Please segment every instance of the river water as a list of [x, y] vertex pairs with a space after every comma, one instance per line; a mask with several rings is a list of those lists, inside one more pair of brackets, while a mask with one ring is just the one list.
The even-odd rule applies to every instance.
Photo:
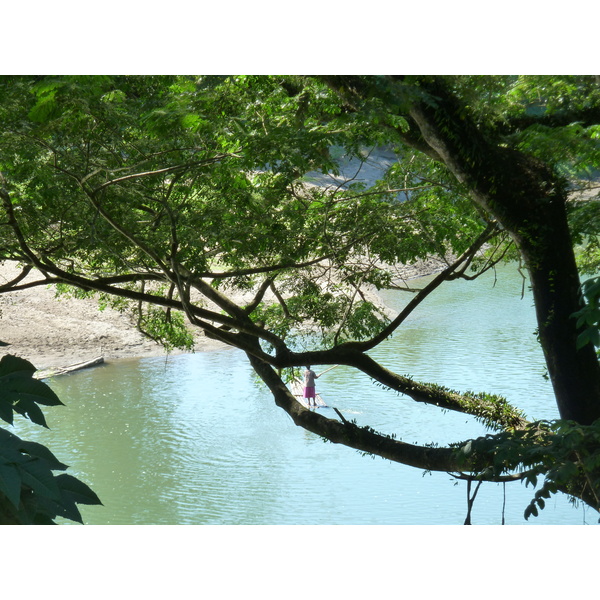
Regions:
[[[293, 425], [289, 417], [274, 404], [266, 388], [257, 381], [242, 352], [228, 349], [214, 352], [120, 361], [53, 379], [51, 385], [66, 406], [46, 409], [49, 432], [20, 419], [15, 428], [17, 435], [47, 444], [59, 459], [70, 466], [69, 472], [87, 482], [102, 499], [103, 507], [80, 507], [87, 524], [201, 524], [290, 525], [301, 524], [440, 525], [463, 524], [467, 512], [466, 485], [442, 473], [428, 474], [329, 443]], [[508, 267], [474, 282], [452, 282], [435, 292], [394, 337], [372, 354], [386, 366], [424, 381], [433, 381], [459, 390], [488, 391], [503, 394], [533, 419], [558, 417], [535, 332], [536, 325], [530, 293], [514, 268]], [[408, 442], [444, 444], [487, 433], [484, 427], [471, 418], [416, 403], [375, 386], [367, 377], [340, 366], [318, 379], [318, 391], [347, 417]], [[518, 483], [505, 486], [486, 483], [479, 489], [472, 513], [473, 524], [477, 524], [548, 524], [595, 524], [597, 517], [589, 508], [572, 506], [563, 495], [550, 500], [538, 518], [523, 520], [523, 512], [535, 491]], [[400, 308], [408, 297], [396, 291], [385, 295], [387, 304]]]

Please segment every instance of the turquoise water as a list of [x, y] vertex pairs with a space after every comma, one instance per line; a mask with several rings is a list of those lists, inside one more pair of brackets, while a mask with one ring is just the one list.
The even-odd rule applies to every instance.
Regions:
[[[329, 443], [295, 426], [254, 376], [243, 354], [236, 350], [121, 361], [54, 379], [51, 384], [66, 406], [46, 410], [50, 432], [20, 421], [15, 433], [44, 443], [101, 497], [104, 507], [81, 507], [86, 524], [181, 524], [278, 525], [315, 524], [418, 525], [463, 524], [466, 514], [466, 484], [441, 473], [427, 473], [377, 458], [366, 457], [349, 448]], [[371, 353], [385, 365], [401, 373], [462, 390], [485, 390], [502, 394], [525, 410], [530, 419], [558, 417], [536, 338], [532, 303], [528, 290], [521, 299], [522, 282], [516, 271], [503, 269], [495, 283], [493, 275], [475, 283], [452, 282], [426, 302], [395, 337]], [[340, 366], [318, 379], [318, 391], [348, 417], [409, 442], [443, 444], [486, 433], [484, 427], [470, 418], [416, 403], [377, 387], [365, 376]], [[478, 492], [471, 519], [476, 524], [511, 524], [525, 524], [522, 514], [534, 491], [519, 483], [510, 485], [484, 484]], [[597, 522], [593, 510], [572, 506], [565, 497], [552, 498], [533, 524], [577, 524]], [[406, 297], [398, 292], [385, 296], [389, 305], [401, 306]]]

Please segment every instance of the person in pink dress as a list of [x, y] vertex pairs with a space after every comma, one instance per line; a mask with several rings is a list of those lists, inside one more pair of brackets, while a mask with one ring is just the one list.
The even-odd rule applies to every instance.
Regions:
[[316, 406], [316, 400], [315, 379], [319, 377], [311, 368], [310, 365], [306, 367], [304, 374], [304, 397], [307, 401], [308, 406], [311, 406], [311, 398], [312, 400], [312, 405]]

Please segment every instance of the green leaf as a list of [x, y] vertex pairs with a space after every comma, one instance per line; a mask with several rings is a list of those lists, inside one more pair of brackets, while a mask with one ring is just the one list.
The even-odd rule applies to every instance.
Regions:
[[24, 458], [18, 448], [21, 441], [17, 436], [2, 428], [0, 428], [0, 462], [17, 464], [23, 462]]
[[54, 406], [63, 404], [47, 384], [32, 377], [36, 370], [34, 366], [28, 361], [12, 355], [5, 355], [0, 361], [0, 418], [9, 423], [13, 424], [13, 411], [25, 415], [37, 424], [47, 427], [44, 415], [37, 404], [49, 406]]
[[51, 92], [40, 99], [36, 105], [31, 109], [28, 116], [32, 121], [41, 123], [46, 121], [57, 114], [57, 104], [55, 98], [55, 92]]
[[[101, 504], [97, 495], [85, 484], [70, 475], [55, 476], [53, 470], [64, 470], [68, 467], [58, 460], [48, 448], [36, 442], [26, 441], [0, 427], [0, 492], [17, 508], [20, 522], [26, 524], [51, 524], [57, 515], [83, 523], [77, 504]], [[45, 418], [38, 404], [52, 405], [63, 404], [45, 383], [31, 378], [36, 369], [30, 362], [7, 354], [0, 362], [0, 417], [12, 423], [13, 411], [27, 416], [35, 423], [46, 426]], [[31, 491], [21, 496], [22, 485], [29, 487]]]
[[13, 465], [0, 463], [0, 490], [17, 509], [20, 503], [21, 483], [21, 478], [18, 469]]
[[53, 406], [63, 405], [53, 390], [46, 384], [42, 381], [11, 374], [0, 380], [3, 384], [4, 388], [2, 395], [7, 399], [14, 402], [16, 398], [25, 397], [29, 397], [34, 401], [42, 405]]
[[555, 481], [562, 483], [569, 482], [577, 473], [577, 466], [575, 463], [568, 461], [570, 462], [566, 462], [558, 468], [554, 476]]
[[525, 510], [524, 515], [524, 517], [527, 521], [531, 515], [538, 517], [538, 510], [535, 504], [530, 504]]
[[47, 428], [48, 427], [42, 411], [32, 399], [25, 397], [21, 397], [14, 405], [14, 411], [27, 417], [33, 422]]
[[12, 355], [4, 355], [0, 361], [0, 382], [3, 376], [13, 373], [30, 373], [30, 377], [37, 370], [33, 364], [22, 358]]
[[99, 498], [91, 489], [91, 488], [81, 481], [73, 476], [68, 474], [61, 474], [56, 477], [56, 481], [64, 496], [66, 496], [79, 504], [96, 505], [103, 505]]
[[22, 440], [18, 447], [20, 451], [25, 453], [34, 458], [39, 458], [45, 460], [48, 464], [49, 468], [53, 470], [66, 470], [68, 467], [57, 459], [53, 453], [45, 446], [39, 443], [31, 441], [24, 441]]
[[56, 501], [42, 497], [38, 497], [33, 511], [30, 511], [30, 517], [35, 524], [42, 524], [48, 520], [53, 523], [52, 519], [59, 516], [81, 523], [83, 523], [82, 517], [79, 510], [73, 501], [61, 496], [60, 501]]
[[47, 465], [41, 459], [34, 459], [23, 463], [21, 468], [22, 472], [22, 477], [23, 483], [29, 486], [33, 491], [41, 496], [54, 500], [59, 500], [61, 495], [54, 475]]
[[531, 471], [526, 476], [526, 486], [530, 485], [530, 484], [535, 488], [537, 484], [537, 476], [535, 472]]
[[[594, 329], [588, 328], [581, 333], [577, 338], [576, 347], [578, 350], [582, 348], [589, 343], [593, 343], [594, 333]], [[597, 335], [597, 329], [596, 332]]]

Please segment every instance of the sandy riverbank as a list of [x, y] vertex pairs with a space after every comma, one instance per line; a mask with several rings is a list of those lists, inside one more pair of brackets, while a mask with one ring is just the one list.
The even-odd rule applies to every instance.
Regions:
[[[96, 300], [91, 299], [57, 298], [54, 290], [46, 285], [0, 295], [0, 340], [11, 345], [0, 347], [0, 355], [13, 354], [30, 360], [38, 369], [68, 365], [102, 356], [107, 360], [115, 359], [165, 355], [163, 347], [144, 336], [135, 327], [135, 323], [129, 315], [109, 308], [99, 312]], [[213, 350], [227, 346], [198, 334], [196, 341], [196, 351]], [[11, 279], [19, 272], [13, 263], [0, 264], [0, 286]]]
[[[57, 298], [53, 287], [39, 286], [18, 291], [0, 294], [0, 341], [10, 344], [0, 347], [0, 355], [13, 354], [28, 359], [40, 370], [52, 367], [62, 367], [102, 356], [107, 360], [165, 355], [164, 348], [145, 337], [137, 330], [131, 316], [109, 308], [99, 312], [95, 299], [76, 299], [63, 296]], [[440, 263], [435, 260], [416, 265], [403, 267], [401, 277], [407, 280], [434, 272], [439, 269]], [[200, 331], [195, 337], [195, 351], [210, 351], [229, 347], [219, 342], [209, 339]], [[16, 264], [6, 262], [0, 265], [0, 286], [14, 278], [20, 272]], [[36, 275], [30, 275], [27, 280], [33, 280]]]

